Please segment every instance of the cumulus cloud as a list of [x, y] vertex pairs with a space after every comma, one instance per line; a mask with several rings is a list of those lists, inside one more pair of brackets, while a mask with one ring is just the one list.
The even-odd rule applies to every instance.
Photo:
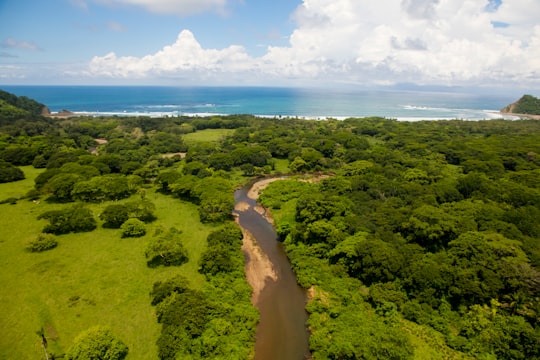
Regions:
[[[224, 49], [204, 49], [189, 30], [182, 31], [174, 44], [165, 47], [160, 51], [141, 58], [129, 57], [118, 57], [113, 53], [92, 59], [89, 72], [98, 76], [147, 78], [154, 76], [187, 77], [196, 76], [208, 79], [221, 79], [240, 74], [258, 81], [281, 79], [386, 84], [405, 82], [448, 85], [483, 85], [504, 82], [520, 82], [540, 86], [540, 29], [536, 15], [540, 13], [540, 2], [528, 0], [499, 1], [461, 0], [385, 0], [372, 1], [345, 0], [304, 0], [292, 15], [297, 27], [290, 35], [288, 46], [268, 47], [265, 56], [251, 58], [242, 46], [232, 45]], [[218, 7], [224, 3], [216, 0], [199, 2]], [[164, 6], [179, 2], [161, 0], [154, 2]], [[137, 3], [151, 3], [143, 0], [113, 0]], [[509, 24], [504, 27], [493, 25], [498, 23]]]
[[174, 14], [182, 16], [209, 11], [221, 13], [225, 12], [225, 7], [227, 0], [94, 0], [107, 5], [133, 5], [142, 7], [152, 12], [166, 14]]
[[253, 64], [253, 60], [248, 56], [243, 47], [239, 46], [231, 46], [221, 50], [211, 49], [203, 49], [190, 31], [184, 30], [179, 35], [175, 43], [162, 49], [157, 53], [140, 58], [132, 57], [117, 57], [115, 53], [110, 53], [102, 57], [94, 57], [90, 64], [90, 73], [112, 77], [131, 78], [178, 77], [195, 76], [205, 78], [209, 78], [217, 74], [242, 72], [249, 71]]

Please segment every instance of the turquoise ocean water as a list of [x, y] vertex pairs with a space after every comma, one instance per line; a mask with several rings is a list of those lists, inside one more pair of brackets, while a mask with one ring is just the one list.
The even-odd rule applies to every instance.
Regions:
[[403, 120], [456, 119], [467, 119], [474, 120], [500, 118], [499, 109], [517, 100], [515, 95], [484, 95], [453, 92], [341, 90], [253, 87], [168, 87], [146, 86], [0, 86], [0, 89], [22, 96], [27, 96], [47, 105], [52, 112], [66, 110], [97, 115], [137, 115], [158, 116], [230, 114], [249, 114], [274, 117], [296, 117], [316, 119], [379, 116]]

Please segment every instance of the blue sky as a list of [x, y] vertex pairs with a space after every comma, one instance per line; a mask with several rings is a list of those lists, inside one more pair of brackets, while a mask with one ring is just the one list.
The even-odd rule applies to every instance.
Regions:
[[540, 89], [540, 1], [530, 0], [178, 0], [0, 0], [0, 84], [162, 84], [328, 86], [392, 86], [398, 84], [414, 84], [420, 86], [518, 87], [525, 89]]
[[[188, 29], [196, 34], [198, 41], [206, 48], [224, 48], [232, 44], [242, 44], [252, 56], [263, 55], [267, 45], [286, 45], [287, 39], [294, 27], [291, 15], [301, 2], [292, 0], [277, 0], [235, 1], [227, 3], [224, 8], [199, 12], [182, 14], [171, 12], [157, 13], [140, 6], [112, 2], [108, 6], [106, 1], [32, 0], [0, 0], [0, 31], [4, 57], [16, 56], [22, 62], [87, 61], [93, 56], [114, 51], [119, 55], [142, 56], [154, 52], [173, 42], [181, 30]], [[7, 47], [6, 39], [16, 41], [20, 46]], [[35, 46], [32, 50], [23, 44]]]

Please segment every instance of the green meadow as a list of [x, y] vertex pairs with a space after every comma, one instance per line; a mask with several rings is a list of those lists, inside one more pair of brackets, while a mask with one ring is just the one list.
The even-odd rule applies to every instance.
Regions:
[[191, 145], [195, 143], [206, 142], [217, 142], [221, 140], [227, 136], [233, 134], [235, 130], [233, 129], [206, 129], [202, 131], [198, 131], [190, 133], [183, 135], [183, 139], [187, 145]]
[[[16, 205], [0, 204], [0, 308], [2, 312], [0, 318], [0, 359], [36, 359], [45, 358], [38, 332], [42, 329], [48, 341], [48, 353], [61, 354], [68, 348], [79, 333], [95, 325], [107, 325], [129, 348], [128, 359], [152, 359], [157, 357], [156, 342], [160, 329], [156, 321], [154, 309], [150, 304], [149, 293], [154, 283], [177, 274], [185, 275], [196, 289], [204, 283], [204, 276], [198, 273], [198, 262], [201, 252], [206, 248], [206, 237], [214, 227], [200, 223], [196, 206], [155, 192], [151, 189], [147, 189], [146, 197], [156, 205], [156, 221], [148, 225], [146, 236], [139, 238], [121, 238], [119, 229], [105, 229], [100, 226], [92, 232], [62, 235], [58, 236], [58, 247], [41, 253], [30, 253], [25, 250], [26, 244], [37, 237], [45, 224], [45, 220], [36, 220], [37, 216], [46, 211], [71, 206], [72, 204], [49, 204], [44, 201], [19, 200]], [[189, 254], [189, 262], [180, 267], [147, 268], [144, 252], [148, 242], [158, 227], [167, 228], [174, 227], [182, 231], [184, 244]], [[33, 187], [33, 178], [40, 172], [30, 167], [23, 167], [27, 179], [17, 182], [0, 185], [0, 200], [12, 197], [20, 197]], [[99, 214], [110, 202], [89, 205], [97, 220]]]

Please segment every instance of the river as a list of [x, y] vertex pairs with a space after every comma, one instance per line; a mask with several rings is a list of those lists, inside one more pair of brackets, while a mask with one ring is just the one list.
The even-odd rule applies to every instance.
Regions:
[[260, 321], [257, 328], [255, 350], [255, 360], [296, 360], [309, 359], [309, 336], [306, 326], [308, 315], [305, 310], [306, 300], [306, 292], [296, 283], [296, 278], [282, 244], [277, 239], [277, 235], [273, 227], [257, 209], [256, 200], [248, 196], [248, 188], [243, 188], [235, 192], [237, 221], [243, 230], [245, 235], [244, 246], [244, 252], [246, 256], [246, 275], [254, 290], [253, 303], [259, 309]]

